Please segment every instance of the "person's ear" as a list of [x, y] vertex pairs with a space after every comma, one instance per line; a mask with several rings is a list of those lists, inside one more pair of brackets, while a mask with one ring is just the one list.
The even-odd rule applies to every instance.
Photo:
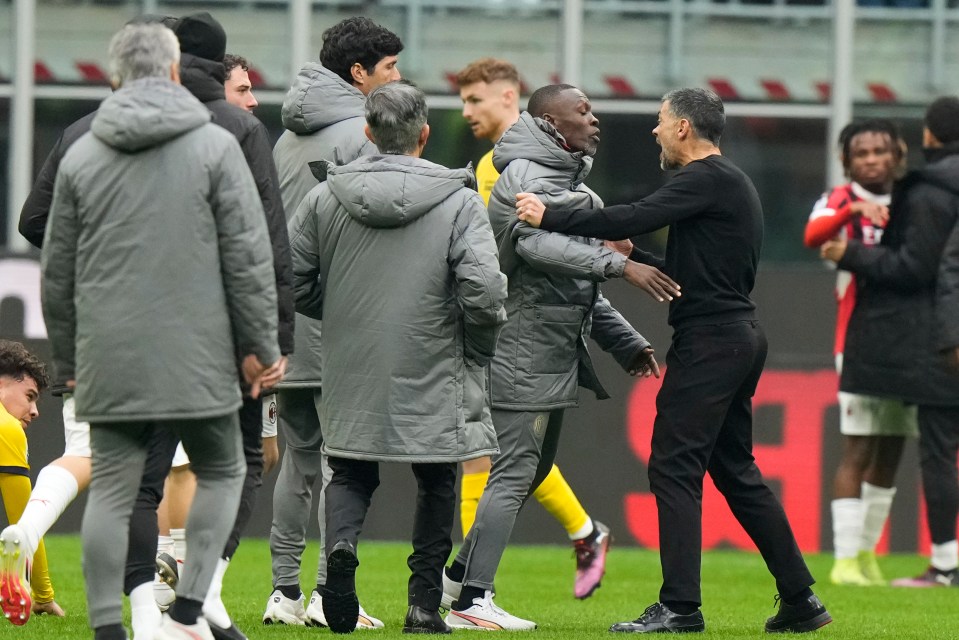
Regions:
[[364, 83], [367, 76], [366, 69], [358, 61], [351, 66], [350, 71], [354, 86], [355, 85], [361, 85]]
[[170, 80], [177, 84], [181, 84], [180, 71], [180, 67], [178, 61], [171, 63], [170, 74]]
[[364, 126], [364, 132], [368, 140], [374, 144], [376, 144], [376, 142], [374, 138], [371, 130], [368, 124]]
[[420, 132], [418, 142], [418, 146], [421, 148], [425, 147], [430, 134], [430, 128], [429, 124], [424, 124]]

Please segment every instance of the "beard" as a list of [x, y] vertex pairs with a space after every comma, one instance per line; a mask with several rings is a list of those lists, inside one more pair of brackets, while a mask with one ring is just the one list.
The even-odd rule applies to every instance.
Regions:
[[674, 170], [680, 168], [680, 165], [674, 160], [668, 157], [664, 149], [662, 149], [660, 155], [660, 166], [662, 171]]

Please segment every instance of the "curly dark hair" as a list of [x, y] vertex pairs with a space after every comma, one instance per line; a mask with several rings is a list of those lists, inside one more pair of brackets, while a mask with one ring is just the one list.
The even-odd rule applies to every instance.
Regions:
[[891, 120], [882, 118], [875, 118], [851, 123], [845, 126], [840, 133], [838, 142], [841, 150], [841, 160], [844, 168], [848, 173], [851, 162], [851, 144], [853, 139], [863, 133], [876, 133], [888, 135], [897, 164], [902, 162], [906, 153], [905, 142], [897, 124]]
[[398, 55], [403, 49], [403, 43], [397, 35], [385, 28], [378, 25], [368, 18], [360, 16], [348, 18], [327, 29], [322, 35], [323, 43], [320, 53], [320, 63], [352, 86], [353, 82], [351, 68], [356, 63], [361, 64], [368, 73], [373, 73], [375, 66], [385, 57]]
[[0, 339], [0, 376], [9, 376], [19, 381], [23, 380], [26, 375], [35, 381], [39, 390], [45, 389], [49, 384], [49, 380], [44, 363], [38, 358], [30, 353], [22, 343]]
[[223, 63], [225, 71], [227, 77], [229, 77], [233, 69], [238, 67], [245, 71], [249, 71], [249, 67], [250, 65], [248, 60], [242, 56], [230, 53], [226, 53], [224, 56]]

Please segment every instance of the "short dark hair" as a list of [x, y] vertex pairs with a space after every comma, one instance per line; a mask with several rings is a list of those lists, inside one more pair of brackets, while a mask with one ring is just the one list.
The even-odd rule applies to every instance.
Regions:
[[959, 140], [959, 97], [953, 96], [946, 96], [938, 98], [931, 103], [926, 112], [924, 120], [924, 125], [941, 144], [948, 144]]
[[520, 88], [520, 78], [516, 67], [508, 61], [491, 57], [484, 57], [470, 63], [456, 75], [457, 86], [462, 87], [482, 82], [489, 84], [495, 81], [505, 80]]
[[227, 78], [228, 78], [233, 69], [238, 67], [245, 71], [249, 71], [250, 66], [248, 60], [239, 55], [228, 53], [224, 55], [223, 64]]
[[396, 34], [365, 17], [350, 17], [325, 30], [322, 35], [323, 43], [320, 53], [320, 63], [352, 86], [353, 82], [351, 68], [356, 63], [361, 64], [368, 73], [372, 73], [376, 65], [385, 57], [398, 55], [403, 49], [403, 43]]
[[406, 80], [399, 81], [386, 83], [378, 87], [368, 95], [365, 104], [365, 117], [375, 144], [380, 153], [387, 154], [408, 155], [417, 148], [420, 134], [429, 117], [424, 93], [412, 83]]
[[19, 381], [23, 380], [25, 376], [32, 378], [36, 383], [39, 390], [45, 389], [49, 384], [49, 380], [46, 368], [42, 361], [27, 350], [22, 343], [0, 339], [0, 376], [9, 376]]
[[669, 110], [676, 117], [688, 120], [697, 136], [718, 146], [725, 127], [725, 116], [723, 103], [716, 93], [711, 90], [703, 88], [682, 88], [667, 92], [662, 98], [662, 102], [670, 102]]
[[901, 133], [897, 124], [890, 120], [882, 118], [874, 118], [847, 124], [840, 132], [838, 141], [841, 151], [841, 161], [844, 168], [848, 170], [850, 162], [851, 142], [857, 136], [863, 133], [876, 133], [888, 135], [893, 152], [898, 162], [904, 157], [905, 148]]
[[529, 99], [527, 109], [530, 115], [537, 118], [541, 118], [552, 106], [555, 100], [564, 92], [571, 89], [578, 89], [574, 86], [569, 84], [553, 84], [543, 86], [533, 92]]

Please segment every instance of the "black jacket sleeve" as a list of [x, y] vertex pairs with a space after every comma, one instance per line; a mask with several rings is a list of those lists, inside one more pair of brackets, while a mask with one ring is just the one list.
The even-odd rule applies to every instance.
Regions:
[[293, 352], [294, 318], [293, 274], [287, 225], [279, 188], [279, 181], [266, 128], [263, 124], [257, 121], [240, 143], [256, 184], [264, 211], [272, 247], [278, 304], [278, 334], [281, 353], [287, 355]]
[[938, 276], [936, 308], [937, 348], [941, 350], [951, 349], [959, 346], [959, 288], [959, 222], [953, 227], [944, 249], [940, 263]]
[[31, 243], [39, 249], [42, 244], [53, 198], [55, 181], [61, 160], [72, 144], [90, 130], [92, 122], [97, 112], [95, 111], [84, 116], [66, 127], [46, 159], [30, 193], [22, 208], [17, 230]]
[[648, 265], [653, 266], [661, 270], [665, 270], [665, 259], [649, 252], [640, 249], [634, 246], [629, 257], [629, 259], [635, 262]]
[[[944, 246], [955, 222], [954, 204], [952, 198], [942, 189], [929, 185], [922, 185], [915, 189], [908, 202], [909, 216], [902, 234], [902, 241], [896, 245], [864, 246], [860, 241], [850, 240], [843, 258], [838, 263], [839, 268], [853, 272], [888, 288], [907, 293], [935, 285]], [[897, 216], [894, 209], [891, 215]]]
[[27, 197], [22, 208], [18, 225], [19, 233], [37, 248], [41, 248], [53, 198], [53, 193], [56, 175], [64, 152], [63, 145], [63, 136], [61, 135], [54, 147], [46, 158], [35, 183]]
[[622, 205], [615, 205], [593, 210], [546, 210], [540, 227], [545, 230], [611, 240], [620, 240], [654, 231], [678, 221], [702, 212], [714, 199], [711, 176], [707, 173], [692, 168], [679, 171], [673, 178], [658, 190], [638, 202]]

